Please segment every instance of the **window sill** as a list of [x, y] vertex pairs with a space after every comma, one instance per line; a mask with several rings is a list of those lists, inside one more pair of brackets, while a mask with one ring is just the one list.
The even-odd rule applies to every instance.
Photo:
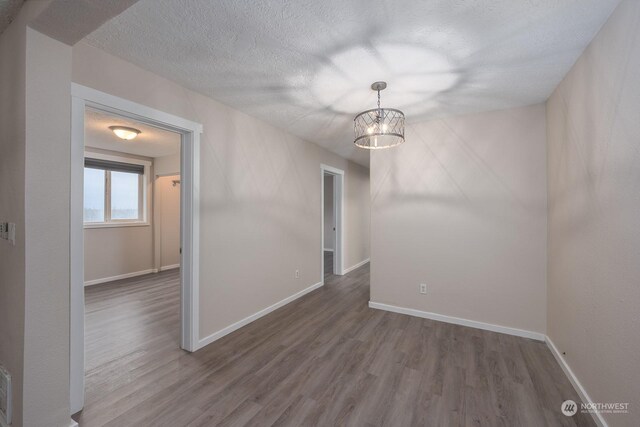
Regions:
[[146, 227], [152, 225], [147, 222], [111, 222], [107, 223], [84, 223], [84, 229], [105, 228], [133, 227]]

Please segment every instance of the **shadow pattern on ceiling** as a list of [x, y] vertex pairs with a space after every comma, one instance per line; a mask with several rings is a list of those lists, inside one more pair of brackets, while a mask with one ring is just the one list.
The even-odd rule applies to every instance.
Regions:
[[383, 106], [404, 110], [409, 123], [447, 116], [533, 104], [545, 101], [617, 5], [619, 0], [560, 1], [556, 0], [430, 0], [360, 1], [348, 0], [300, 1], [284, 0], [141, 0], [88, 37], [88, 43], [299, 136], [364, 165], [368, 165], [369, 153], [353, 147], [353, 117], [359, 112], [375, 106], [376, 94], [368, 88], [373, 81], [385, 80], [389, 85], [383, 96]]

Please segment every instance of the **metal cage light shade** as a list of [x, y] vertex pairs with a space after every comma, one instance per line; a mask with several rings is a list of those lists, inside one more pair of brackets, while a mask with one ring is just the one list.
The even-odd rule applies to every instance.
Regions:
[[367, 149], [382, 149], [396, 146], [404, 142], [405, 117], [403, 112], [396, 109], [380, 107], [380, 91], [387, 87], [385, 82], [377, 82], [371, 85], [371, 89], [378, 91], [378, 108], [367, 110], [357, 115], [354, 120], [354, 127], [355, 135], [354, 144], [359, 147]]

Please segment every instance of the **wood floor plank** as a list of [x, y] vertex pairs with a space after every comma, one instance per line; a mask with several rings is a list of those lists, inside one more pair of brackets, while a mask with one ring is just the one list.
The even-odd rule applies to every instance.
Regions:
[[179, 349], [180, 287], [178, 271], [170, 271], [86, 288], [86, 404], [84, 410], [73, 417], [83, 426], [310, 426], [314, 425], [377, 426], [593, 426], [591, 417], [580, 414], [570, 418], [561, 415], [560, 404], [565, 399], [580, 400], [545, 344], [536, 341], [367, 308], [369, 293], [369, 269], [368, 264], [343, 276], [332, 276], [332, 252], [325, 253], [325, 286], [191, 354]]

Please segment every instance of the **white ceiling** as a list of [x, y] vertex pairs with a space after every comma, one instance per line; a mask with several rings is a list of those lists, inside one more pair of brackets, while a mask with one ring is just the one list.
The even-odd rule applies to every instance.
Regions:
[[[179, 153], [181, 138], [179, 134], [150, 126], [142, 123], [88, 108], [85, 113], [85, 146], [154, 158]], [[108, 127], [117, 125], [136, 128], [142, 132], [135, 139], [128, 141], [119, 139]]]
[[616, 0], [315, 0], [141, 0], [86, 38], [89, 43], [259, 118], [367, 166], [369, 153], [352, 145], [352, 120], [354, 115], [375, 105], [375, 93], [368, 88], [373, 81], [386, 80], [390, 86], [382, 94], [382, 105], [405, 110], [408, 122], [450, 115], [527, 105], [545, 101], [620, 1]]

